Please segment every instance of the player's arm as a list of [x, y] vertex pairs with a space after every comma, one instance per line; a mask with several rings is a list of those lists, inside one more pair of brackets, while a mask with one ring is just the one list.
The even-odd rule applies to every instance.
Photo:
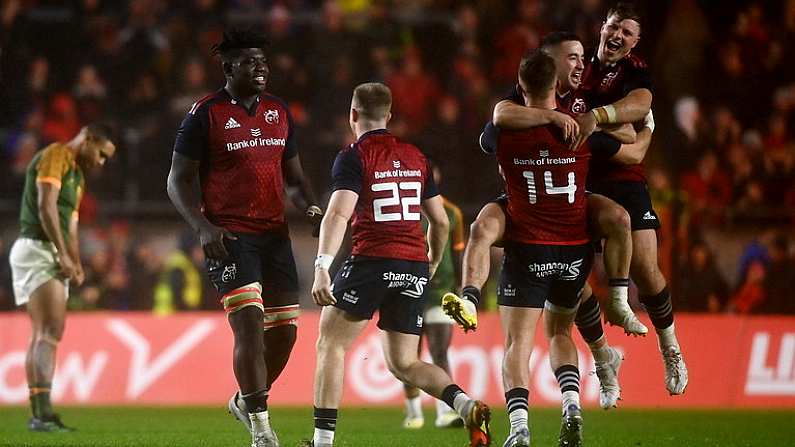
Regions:
[[637, 137], [635, 142], [630, 144], [622, 144], [612, 136], [603, 132], [594, 133], [589, 140], [592, 150], [596, 156], [600, 156], [608, 158], [612, 161], [624, 164], [638, 164], [642, 162], [650, 145], [654, 126], [653, 114], [650, 110], [643, 122], [643, 126], [637, 133]]
[[60, 182], [37, 180], [36, 186], [37, 186], [38, 199], [37, 204], [39, 219], [43, 229], [48, 238], [56, 247], [58, 254], [58, 261], [60, 269], [60, 274], [63, 278], [71, 280], [77, 278], [77, 269], [76, 260], [72, 259], [69, 248], [65, 242], [65, 239], [60, 226], [59, 214], [57, 206], [57, 202], [61, 187]]
[[313, 235], [316, 236], [323, 213], [310, 182], [308, 178], [303, 171], [299, 155], [295, 153], [294, 157], [284, 160], [283, 167], [283, 171], [287, 187], [287, 193], [294, 205], [299, 209], [303, 210], [313, 225]]
[[444, 208], [442, 199], [440, 195], [435, 195], [422, 201], [422, 210], [428, 221], [428, 226], [427, 237], [429, 250], [428, 255], [430, 266], [430, 276], [432, 277], [442, 259], [447, 242], [449, 231], [449, 220]]
[[321, 221], [317, 255], [315, 263], [315, 275], [312, 293], [315, 303], [322, 306], [334, 304], [336, 300], [332, 294], [330, 288], [331, 282], [329, 269], [339, 249], [345, 234], [348, 222], [352, 215], [359, 196], [355, 191], [340, 189], [333, 192], [326, 212]]
[[628, 124], [610, 125], [603, 125], [599, 127], [601, 131], [617, 139], [623, 144], [630, 144], [635, 142], [637, 138], [637, 132], [632, 124], [626, 123]]
[[580, 129], [579, 138], [575, 139], [572, 147], [576, 149], [587, 137], [591, 135], [598, 126], [602, 126], [609, 127], [610, 125], [632, 123], [640, 121], [649, 113], [652, 101], [652, 91], [648, 88], [637, 88], [628, 92], [626, 96], [620, 100], [614, 103], [593, 109], [588, 113], [580, 115], [577, 119]]
[[523, 129], [552, 124], [558, 127], [563, 131], [565, 140], [568, 140], [576, 137], [579, 131], [579, 126], [576, 120], [572, 117], [558, 111], [527, 107], [519, 104], [511, 100], [506, 99], [499, 102], [495, 107], [493, 113], [492, 121], [496, 126], [506, 129]]
[[78, 213], [76, 210], [72, 216], [69, 223], [69, 239], [68, 248], [69, 255], [74, 262], [76, 267], [75, 285], [79, 286], [83, 283], [85, 276], [81, 261], [79, 245], [78, 224], [79, 222]]

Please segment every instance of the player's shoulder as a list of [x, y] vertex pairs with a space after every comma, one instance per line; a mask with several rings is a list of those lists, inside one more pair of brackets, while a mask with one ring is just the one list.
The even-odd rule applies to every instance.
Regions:
[[221, 89], [205, 96], [194, 102], [188, 112], [189, 115], [199, 115], [205, 113], [209, 110], [210, 106], [214, 104], [224, 100], [226, 95], [225, 90]]
[[630, 54], [623, 58], [622, 62], [628, 69], [633, 70], [640, 71], [644, 71], [648, 70], [648, 65], [644, 59], [634, 53], [630, 53]]
[[75, 157], [75, 153], [68, 148], [65, 144], [59, 142], [55, 142], [50, 144], [44, 148], [40, 152], [40, 158], [55, 159], [62, 159], [66, 161], [72, 161]]

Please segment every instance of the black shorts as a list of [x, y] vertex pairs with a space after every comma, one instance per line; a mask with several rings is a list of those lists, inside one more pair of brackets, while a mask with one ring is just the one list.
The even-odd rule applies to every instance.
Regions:
[[335, 306], [358, 318], [372, 319], [374, 312], [379, 311], [378, 327], [383, 330], [409, 334], [420, 335], [423, 324], [423, 313], [429, 274], [429, 267], [427, 262], [359, 256], [351, 256], [346, 260], [337, 273], [332, 283], [332, 292], [337, 301]]
[[578, 305], [580, 296], [590, 272], [593, 260], [593, 246], [590, 242], [580, 245], [538, 245], [507, 242], [505, 248], [502, 269], [498, 291], [498, 305], [516, 307], [543, 308], [548, 301], [554, 305], [571, 309]]
[[647, 185], [641, 182], [607, 182], [596, 185], [590, 189], [591, 192], [603, 195], [613, 200], [626, 209], [630, 217], [632, 231], [651, 229], [659, 229], [661, 225], [658, 216], [653, 208]]
[[242, 286], [256, 282], [261, 283], [263, 304], [264, 308], [298, 305], [298, 276], [289, 238], [285, 235], [268, 233], [256, 234], [236, 233], [237, 240], [224, 239], [224, 244], [230, 256], [224, 260], [207, 260], [206, 265], [209, 279], [222, 296]]

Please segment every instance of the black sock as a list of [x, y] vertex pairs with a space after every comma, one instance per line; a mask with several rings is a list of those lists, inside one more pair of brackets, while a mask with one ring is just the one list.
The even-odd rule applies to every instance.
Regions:
[[29, 395], [33, 417], [40, 418], [51, 416], [53, 412], [50, 395], [51, 385], [50, 383], [37, 383], [39, 384], [34, 384], [29, 387]]
[[640, 302], [644, 305], [653, 324], [656, 329], [666, 329], [672, 325], [674, 321], [670, 293], [667, 285], [658, 295], [643, 295], [639, 297]]
[[268, 398], [268, 389], [263, 390], [247, 394], [240, 394], [246, 405], [248, 413], [258, 413], [263, 412], [268, 410], [267, 400]]
[[628, 287], [629, 285], [629, 278], [609, 278], [608, 283], [609, 287]]
[[591, 296], [582, 302], [579, 307], [575, 319], [575, 323], [584, 340], [588, 343], [592, 343], [602, 338], [604, 334], [601, 319], [601, 311], [598, 299], [592, 293]]
[[516, 410], [523, 410], [528, 411], [529, 407], [529, 390], [525, 388], [521, 388], [517, 387], [512, 389], [505, 393], [506, 405], [507, 411], [509, 415]]
[[455, 384], [451, 384], [444, 389], [441, 396], [441, 400], [445, 402], [451, 408], [455, 408], [454, 403], [455, 397], [459, 394], [464, 392], [459, 386]]
[[578, 368], [573, 365], [568, 364], [560, 366], [555, 372], [555, 375], [559, 384], [562, 393], [568, 391], [574, 391], [579, 393], [580, 389], [580, 377]]
[[462, 291], [462, 294], [464, 298], [469, 300], [477, 305], [479, 302], [481, 296], [481, 292], [479, 288], [472, 286], [465, 286]]
[[338, 409], [326, 408], [320, 408], [314, 407], [314, 427], [322, 430], [335, 431], [337, 423], [338, 413]]

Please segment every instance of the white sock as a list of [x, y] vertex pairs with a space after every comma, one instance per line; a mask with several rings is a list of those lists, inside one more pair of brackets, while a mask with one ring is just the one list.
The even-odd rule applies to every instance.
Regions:
[[509, 413], [510, 429], [510, 433], [513, 434], [520, 430], [524, 428], [528, 428], [528, 411], [524, 409], [517, 409]]
[[418, 396], [414, 398], [409, 398], [405, 399], [405, 403], [406, 411], [407, 416], [413, 418], [423, 418], [423, 414], [421, 405], [421, 398], [422, 397]]
[[659, 345], [661, 349], [672, 346], [679, 347], [679, 345], [675, 333], [675, 328], [673, 323], [668, 328], [662, 329], [656, 329], [658, 336]]
[[252, 424], [252, 431], [255, 433], [261, 433], [259, 432], [270, 430], [269, 419], [269, 415], [267, 409], [266, 411], [257, 413], [249, 413], [249, 418]]
[[562, 406], [563, 412], [565, 415], [568, 409], [572, 405], [576, 406], [579, 410], [580, 406], [579, 392], [575, 391], [566, 391], [562, 393]]
[[313, 444], [317, 445], [324, 444], [333, 444], [335, 432], [334, 431], [315, 428], [313, 438]]
[[436, 399], [435, 402], [437, 418], [442, 416], [452, 411], [452, 410], [444, 401]]
[[462, 392], [457, 394], [454, 399], [454, 403], [453, 407], [462, 419], [466, 420], [468, 415], [463, 412], [465, 408], [467, 403], [471, 400], [467, 394]]
[[624, 285], [618, 286], [610, 286], [609, 290], [610, 292], [610, 297], [613, 302], [619, 302], [628, 303], [628, 286]]
[[612, 351], [608, 344], [598, 348], [591, 347], [591, 351], [594, 358], [596, 362], [602, 363], [606, 363], [610, 361], [612, 356]]

